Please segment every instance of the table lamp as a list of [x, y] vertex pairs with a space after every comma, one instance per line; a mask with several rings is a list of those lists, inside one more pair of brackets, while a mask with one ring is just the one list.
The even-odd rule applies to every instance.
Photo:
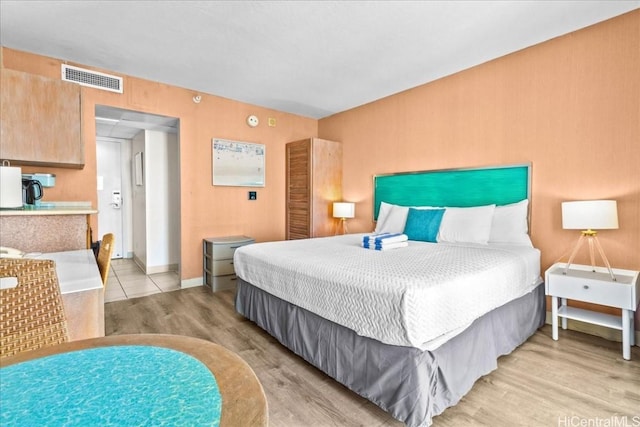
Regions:
[[348, 232], [347, 226], [346, 222], [347, 218], [353, 218], [355, 215], [355, 204], [350, 202], [333, 202], [333, 218], [339, 218], [340, 222], [336, 229], [336, 235], [340, 234], [338, 230], [342, 230], [342, 234], [347, 234]]
[[565, 275], [586, 238], [589, 248], [590, 260], [593, 271], [595, 271], [594, 247], [597, 249], [605, 264], [613, 281], [616, 280], [606, 256], [598, 240], [596, 230], [601, 229], [618, 229], [617, 204], [615, 200], [592, 200], [588, 201], [574, 201], [562, 203], [562, 225], [563, 229], [577, 229], [582, 230], [581, 235], [572, 251], [567, 264], [564, 270]]

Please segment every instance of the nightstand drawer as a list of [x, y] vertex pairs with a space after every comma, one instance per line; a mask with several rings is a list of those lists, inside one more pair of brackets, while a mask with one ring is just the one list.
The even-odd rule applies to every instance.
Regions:
[[[553, 272], [549, 275], [548, 290], [548, 294], [562, 298], [570, 299], [631, 310], [635, 310], [634, 291], [634, 287], [626, 277], [619, 277], [617, 282], [608, 278], [603, 280], [601, 273], [570, 271], [566, 276], [560, 272]], [[589, 278], [590, 274], [591, 276], [600, 275], [596, 278]]]
[[232, 236], [228, 237], [212, 238], [204, 239], [204, 256], [210, 256], [213, 260], [230, 259], [234, 257], [235, 250], [240, 247], [249, 244], [254, 243], [254, 239], [244, 236]]
[[233, 261], [231, 258], [226, 260], [216, 260], [212, 261], [212, 266], [211, 271], [214, 276], [233, 274], [235, 274]]
[[230, 245], [232, 244], [216, 244], [212, 246], [211, 255], [213, 259], [226, 259], [233, 258], [235, 250], [242, 245], [236, 244]]
[[204, 267], [205, 271], [210, 273], [214, 275], [221, 275], [234, 274], [233, 259], [215, 260], [205, 256], [204, 261]]
[[214, 291], [218, 291], [230, 289], [235, 289], [237, 281], [237, 276], [235, 275], [217, 276], [213, 277], [213, 284], [212, 288]]
[[235, 289], [237, 281], [237, 276], [235, 274], [231, 275], [217, 276], [206, 275], [204, 281], [205, 285], [211, 288], [214, 292], [224, 290], [231, 289]]

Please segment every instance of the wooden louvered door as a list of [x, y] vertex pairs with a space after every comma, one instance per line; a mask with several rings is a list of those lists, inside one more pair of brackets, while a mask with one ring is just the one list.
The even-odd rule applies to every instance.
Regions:
[[311, 140], [303, 140], [286, 144], [286, 216], [286, 239], [299, 239], [311, 237], [311, 148]]
[[341, 200], [342, 194], [342, 143], [314, 138], [298, 141], [287, 143], [286, 149], [286, 239], [295, 239], [328, 236], [335, 232], [335, 220], [332, 216], [332, 203]]

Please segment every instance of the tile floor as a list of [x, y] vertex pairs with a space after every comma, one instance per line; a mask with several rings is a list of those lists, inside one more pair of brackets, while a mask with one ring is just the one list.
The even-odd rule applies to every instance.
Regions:
[[180, 280], [177, 272], [169, 272], [146, 275], [132, 259], [112, 259], [105, 292], [105, 303], [132, 298], [145, 296], [161, 292], [166, 292], [180, 289]]

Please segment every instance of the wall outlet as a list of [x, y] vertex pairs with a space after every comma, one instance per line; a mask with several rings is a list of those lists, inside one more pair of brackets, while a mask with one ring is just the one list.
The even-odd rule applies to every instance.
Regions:
[[248, 194], [248, 200], [257, 200], [257, 192], [255, 191], [249, 191]]

